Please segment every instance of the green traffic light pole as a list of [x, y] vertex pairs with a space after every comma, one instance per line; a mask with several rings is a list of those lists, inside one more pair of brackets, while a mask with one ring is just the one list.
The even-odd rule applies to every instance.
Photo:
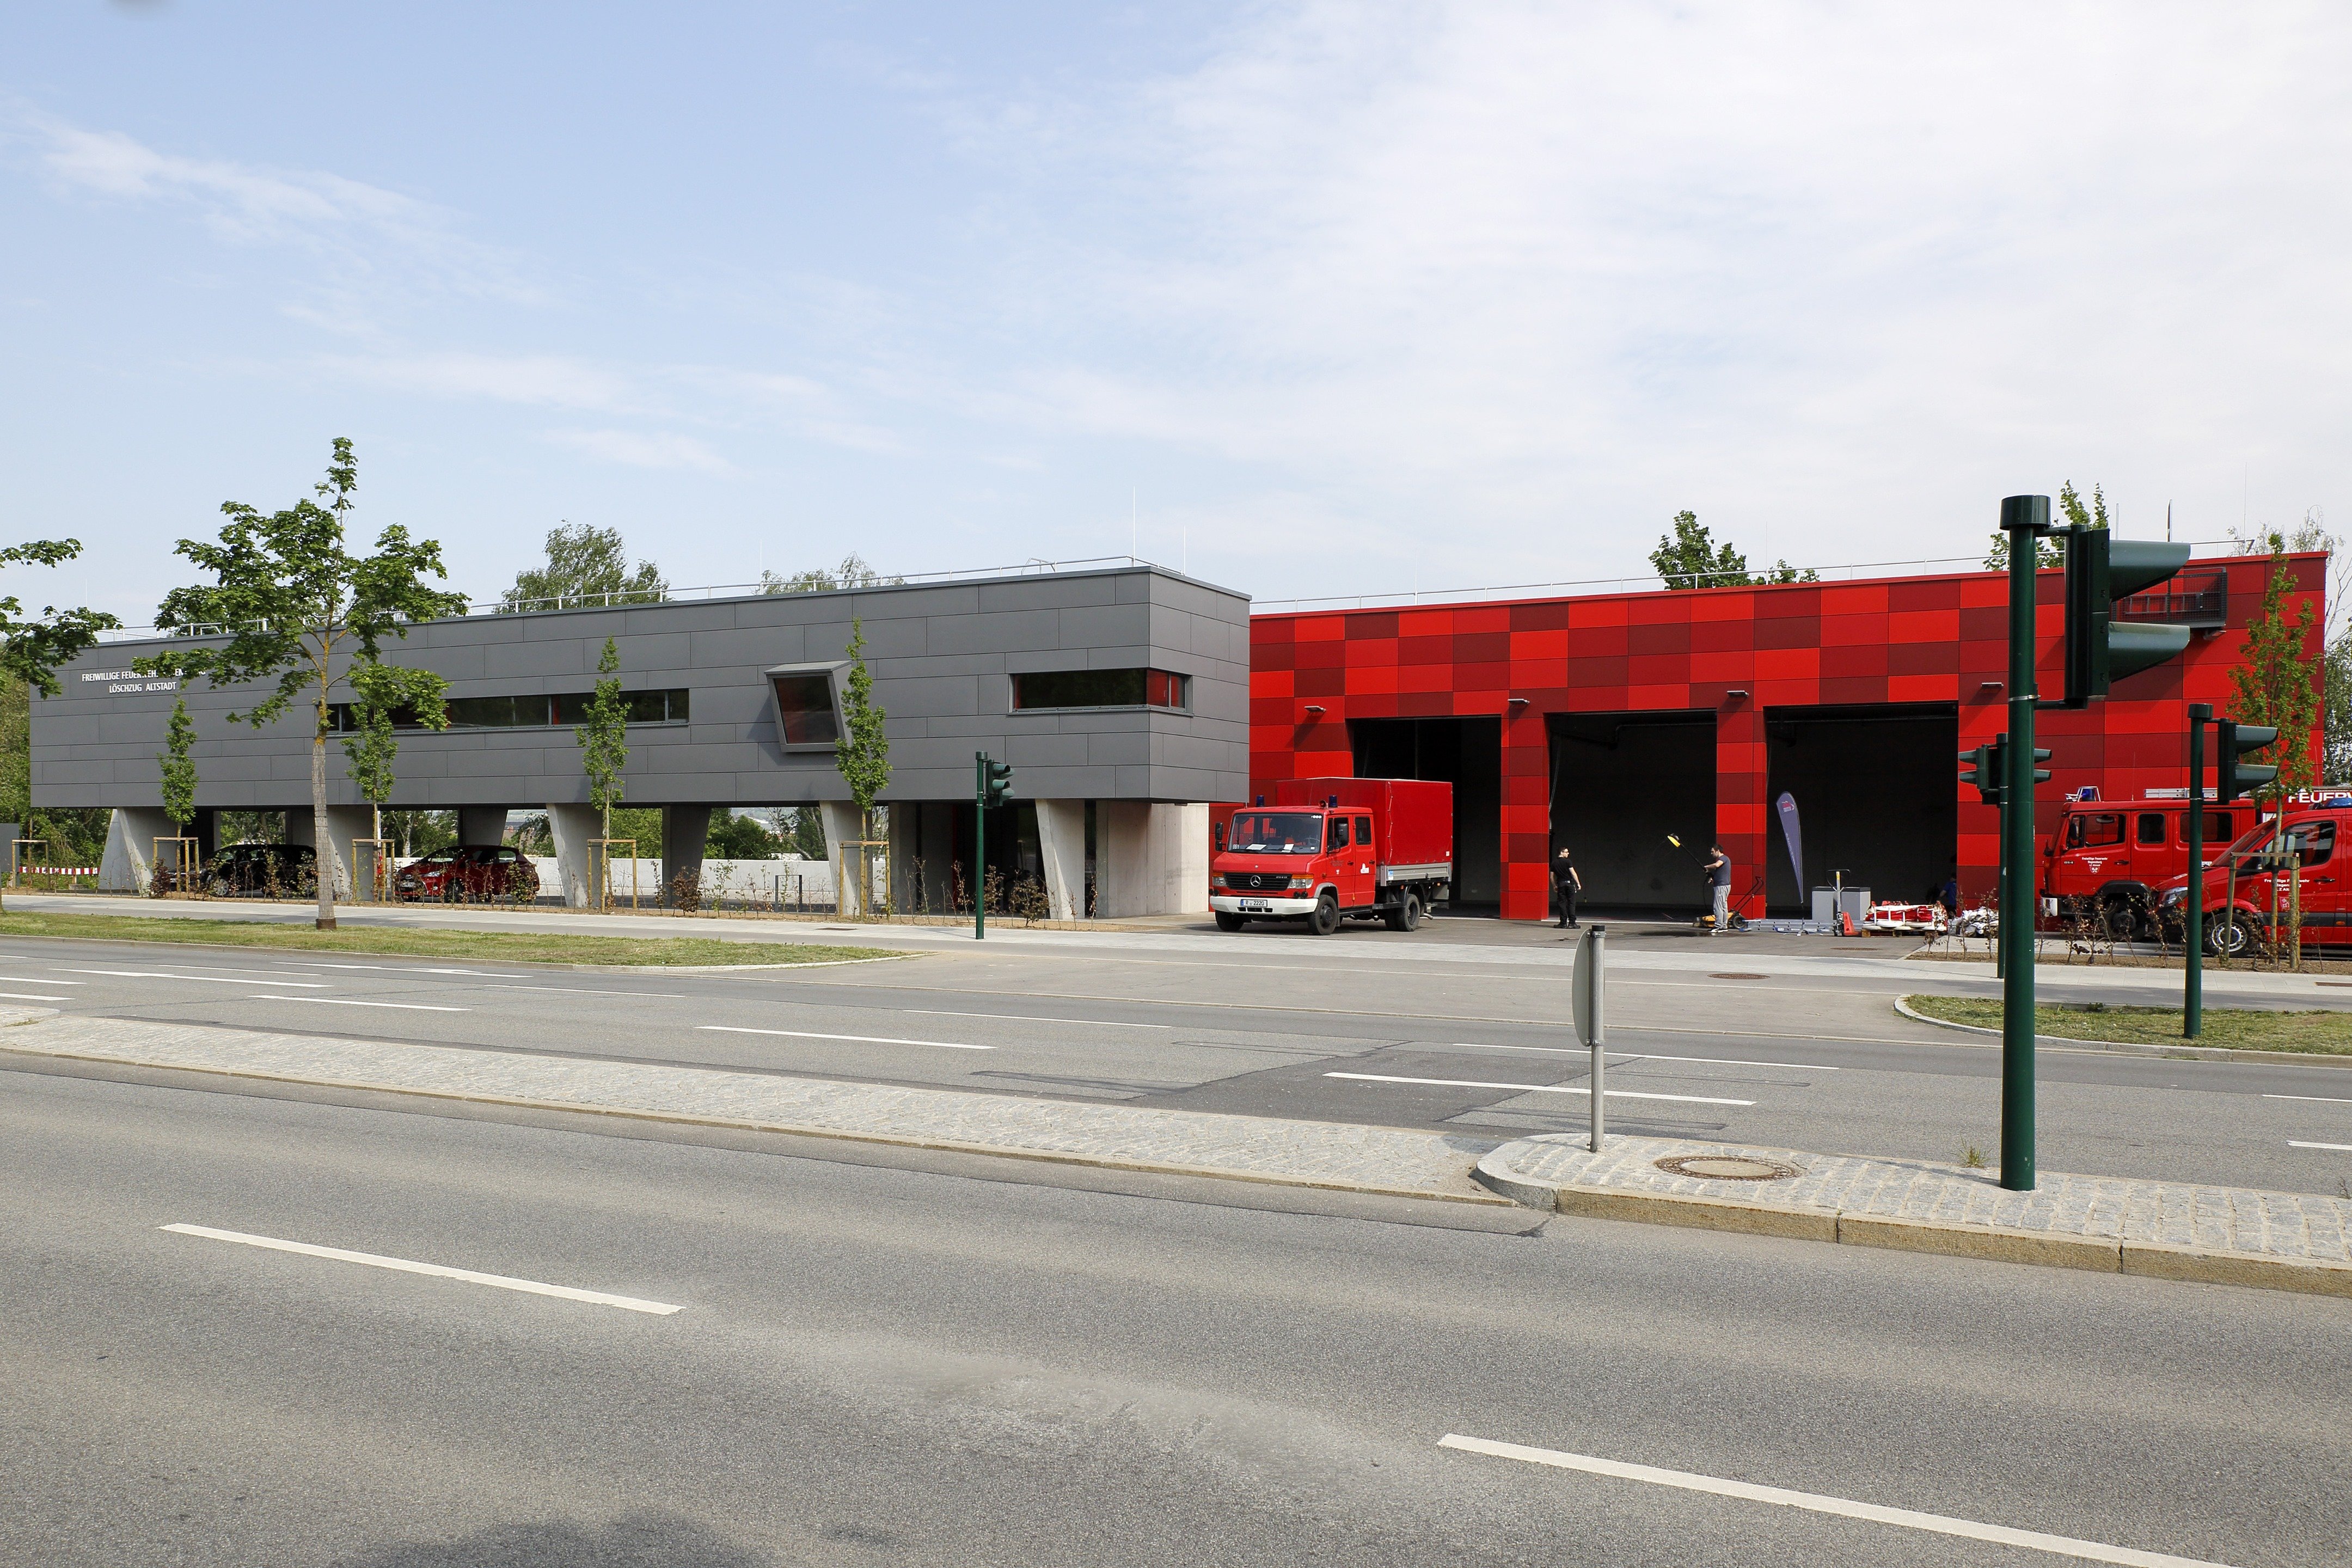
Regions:
[[2202, 903], [2204, 886], [2203, 789], [2205, 726], [2213, 718], [2210, 704], [2194, 703], [2188, 705], [2189, 779], [2189, 840], [2190, 869], [2184, 906], [2185, 930], [2184, 1038], [2198, 1038], [2201, 1033], [2201, 987]]
[[985, 752], [975, 752], [975, 858], [973, 893], [975, 910], [975, 940], [985, 940], [985, 813], [987, 808], [988, 755]]
[[2035, 1189], [2035, 980], [2033, 945], [2035, 880], [2033, 876], [2034, 817], [2038, 541], [2052, 532], [2047, 496], [2011, 496], [2002, 500], [2000, 525], [2009, 542], [2010, 598], [2009, 727], [2004, 762], [2000, 925], [2003, 991], [2003, 1053], [2000, 1185], [2013, 1192]]

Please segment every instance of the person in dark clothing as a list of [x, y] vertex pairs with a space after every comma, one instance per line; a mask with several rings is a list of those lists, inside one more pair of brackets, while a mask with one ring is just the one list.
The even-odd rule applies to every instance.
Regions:
[[1713, 915], [1712, 934], [1719, 936], [1729, 932], [1728, 901], [1732, 879], [1730, 860], [1721, 845], [1713, 845], [1704, 868], [1708, 876], [1712, 895]]
[[1571, 851], [1564, 847], [1559, 851], [1552, 867], [1552, 879], [1555, 901], [1559, 913], [1559, 925], [1560, 929], [1573, 929], [1579, 926], [1576, 906], [1580, 888], [1580, 878], [1573, 862]]
[[1948, 876], [1938, 899], [1948, 917], [1957, 919], [1960, 907], [1960, 895], [1955, 868]]

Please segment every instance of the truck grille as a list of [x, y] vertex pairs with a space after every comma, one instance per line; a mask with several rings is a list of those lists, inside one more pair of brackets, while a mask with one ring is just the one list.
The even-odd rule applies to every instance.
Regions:
[[1226, 879], [1228, 888], [1239, 891], [1250, 891], [1287, 889], [1289, 879], [1288, 873], [1270, 872], [1256, 873], [1229, 873]]

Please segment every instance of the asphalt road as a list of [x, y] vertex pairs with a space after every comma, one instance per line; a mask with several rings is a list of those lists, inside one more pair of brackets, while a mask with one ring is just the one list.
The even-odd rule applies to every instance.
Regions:
[[[2342, 1561], [2352, 1520], [2341, 1451], [2351, 1320], [2342, 1300], [1532, 1215], [1023, 1165], [673, 1130], [599, 1128], [469, 1109], [394, 1110], [0, 1072], [0, 1561], [34, 1564], [344, 1565], [348, 1568], [741, 1568], [843, 1564], [1586, 1563], [2042, 1564], [2041, 1552], [1440, 1447], [1449, 1434], [1771, 1487], [2250, 1568]], [[661, 1314], [167, 1231], [192, 1226], [633, 1298]]]
[[[1581, 1128], [1587, 1058], [1568, 1029], [1568, 950], [1510, 931], [1513, 946], [1166, 937], [1112, 945], [925, 941], [919, 957], [871, 963], [729, 973], [597, 973], [430, 961], [36, 941], [0, 942], [0, 1001], [131, 1017], [633, 1059], [1500, 1134]], [[1990, 982], [1884, 960], [1686, 942], [1612, 958], [1610, 1110], [1616, 1131], [1948, 1162], [1998, 1157], [1998, 1051], [1982, 1040], [1901, 1019], [1891, 998], [1910, 989], [1990, 992]], [[2299, 1145], [2352, 1145], [2352, 1070], [2341, 1066], [2216, 1062], [2045, 1049], [2040, 1058], [2042, 1168], [2337, 1194], [2352, 1177], [2352, 1149]], [[2352, 991], [2314, 988], [2294, 1005], [2345, 1005]]]

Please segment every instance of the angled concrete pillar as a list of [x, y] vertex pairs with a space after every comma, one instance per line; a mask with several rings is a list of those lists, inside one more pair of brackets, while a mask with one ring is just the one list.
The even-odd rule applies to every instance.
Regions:
[[1043, 870], [1052, 921], [1068, 921], [1085, 918], [1086, 804], [1085, 800], [1038, 800], [1036, 804]]
[[503, 805], [494, 806], [460, 806], [457, 811], [458, 843], [462, 846], [496, 846], [503, 842], [509, 808]]
[[352, 898], [354, 857], [352, 841], [370, 835], [373, 820], [372, 808], [366, 806], [330, 805], [327, 810], [331, 843], [322, 848], [314, 843], [315, 824], [311, 809], [306, 806], [287, 809], [285, 843], [313, 846], [324, 875], [331, 868], [333, 895], [341, 900]]
[[549, 804], [546, 810], [555, 850], [561, 899], [570, 908], [589, 908], [594, 903], [592, 839], [601, 836], [603, 815], [593, 805], [572, 804]]
[[699, 873], [703, 863], [706, 842], [713, 808], [707, 805], [668, 805], [662, 808], [663, 835], [661, 869], [663, 883], [658, 901], [666, 906], [672, 902], [671, 887], [675, 878], [688, 871]]
[[100, 869], [99, 886], [106, 891], [147, 893], [152, 883], [153, 839], [160, 837], [177, 837], [180, 831], [160, 807], [117, 808], [112, 812]]
[[1103, 913], [1112, 917], [1206, 912], [1209, 847], [1206, 803], [1106, 802], [1097, 805], [1097, 900]]
[[819, 803], [829, 860], [832, 864], [839, 913], [847, 916], [863, 913], [870, 900], [860, 887], [855, 861], [845, 863], [842, 845], [862, 839], [864, 831], [860, 815], [854, 803], [827, 801]]

